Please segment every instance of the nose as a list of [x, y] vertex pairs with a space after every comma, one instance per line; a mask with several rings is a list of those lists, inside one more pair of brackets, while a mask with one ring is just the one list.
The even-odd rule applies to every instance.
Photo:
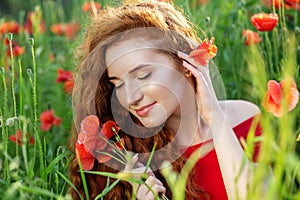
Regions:
[[128, 106], [133, 106], [138, 105], [138, 103], [142, 100], [144, 96], [141, 91], [140, 91], [138, 87], [132, 87], [132, 84], [131, 86], [127, 86], [126, 89], [126, 94]]

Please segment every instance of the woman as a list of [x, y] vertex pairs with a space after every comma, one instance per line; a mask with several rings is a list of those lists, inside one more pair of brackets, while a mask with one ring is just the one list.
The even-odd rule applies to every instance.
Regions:
[[[248, 170], [251, 164], [249, 160], [245, 159], [244, 152], [239, 142], [240, 137], [246, 137], [254, 116], [259, 114], [259, 108], [251, 103], [239, 100], [233, 100], [219, 101], [216, 96], [209, 73], [209, 69], [213, 65], [206, 56], [197, 51], [195, 57], [189, 54], [195, 50], [200, 41], [191, 23], [172, 5], [166, 3], [153, 1], [146, 1], [114, 8], [107, 8], [98, 15], [94, 16], [88, 28], [83, 42], [78, 51], [79, 64], [73, 97], [76, 130], [71, 139], [71, 148], [82, 141], [77, 134], [82, 131], [80, 123], [88, 116], [94, 115], [100, 120], [99, 124], [103, 124], [109, 120], [115, 121], [121, 129], [117, 132], [124, 140], [124, 146], [126, 150], [138, 154], [124, 165], [111, 160], [107, 162], [93, 161], [91, 170], [117, 173], [122, 170], [135, 172], [144, 170], [151, 151], [154, 145], [156, 150], [151, 162], [145, 184], [137, 185], [131, 182], [121, 181], [106, 195], [104, 199], [131, 199], [133, 194], [139, 199], [153, 199], [162, 193], [172, 200], [172, 193], [160, 171], [161, 163], [166, 160], [171, 163], [174, 170], [179, 172], [190, 155], [197, 147], [202, 149], [198, 162], [190, 174], [186, 187], [185, 199], [238, 199], [237, 195], [243, 199], [247, 196], [246, 188], [249, 177]], [[94, 199], [106, 186], [107, 177], [85, 173], [90, 199]], [[85, 196], [77, 159], [70, 164], [70, 178], [80, 193]], [[71, 194], [74, 199], [79, 199], [78, 194], [71, 188]], [[240, 166], [244, 161], [244, 166], [239, 173]], [[255, 134], [259, 134], [261, 129], [257, 128]], [[210, 45], [213, 41], [206, 41]]]

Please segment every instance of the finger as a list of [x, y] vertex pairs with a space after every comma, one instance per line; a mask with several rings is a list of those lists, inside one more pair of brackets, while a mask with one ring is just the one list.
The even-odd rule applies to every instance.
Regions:
[[142, 196], [142, 195], [146, 195], [149, 191], [150, 189], [148, 188], [152, 188], [155, 184], [161, 185], [162, 187], [162, 183], [159, 180], [152, 176], [149, 176], [146, 180], [144, 184], [140, 185], [140, 187], [138, 189], [137, 193]]
[[152, 190], [148, 190], [148, 191], [143, 198], [144, 199], [158, 199], [155, 197], [160, 196], [158, 195], [166, 192], [166, 191], [165, 187], [160, 185], [155, 185], [150, 189]]
[[126, 163], [124, 170], [126, 172], [131, 172], [133, 168], [137, 162], [138, 160], [138, 154], [135, 154], [131, 159], [131, 160]]
[[183, 66], [190, 71], [191, 71], [191, 72], [196, 79], [197, 83], [201, 85], [205, 85], [208, 86], [208, 84], [204, 75], [200, 71], [190, 64], [185, 61], [183, 61]]
[[159, 180], [153, 177], [149, 177], [145, 183], [146, 184], [140, 185], [139, 189], [138, 187], [137, 195], [136, 193], [138, 199], [154, 199], [154, 197], [160, 193], [165, 193], [166, 191], [165, 187], [162, 184]]

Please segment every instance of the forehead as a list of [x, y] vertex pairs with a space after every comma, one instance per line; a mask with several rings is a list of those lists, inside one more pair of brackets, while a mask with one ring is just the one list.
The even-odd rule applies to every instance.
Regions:
[[141, 38], [137, 38], [124, 41], [120, 42], [109, 47], [106, 52], [106, 59], [105, 57], [108, 72], [109, 76], [123, 74], [127, 72], [133, 68], [141, 64], [165, 64], [170, 61], [170, 57], [165, 54], [161, 53], [158, 48], [151, 43]]

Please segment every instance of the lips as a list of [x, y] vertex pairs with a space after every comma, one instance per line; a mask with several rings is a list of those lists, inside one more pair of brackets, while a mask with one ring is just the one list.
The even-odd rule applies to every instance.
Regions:
[[157, 102], [154, 102], [148, 105], [140, 107], [142, 108], [136, 109], [135, 110], [137, 115], [141, 117], [143, 117], [147, 115], [148, 115], [148, 114], [152, 108], [153, 108], [156, 103]]

